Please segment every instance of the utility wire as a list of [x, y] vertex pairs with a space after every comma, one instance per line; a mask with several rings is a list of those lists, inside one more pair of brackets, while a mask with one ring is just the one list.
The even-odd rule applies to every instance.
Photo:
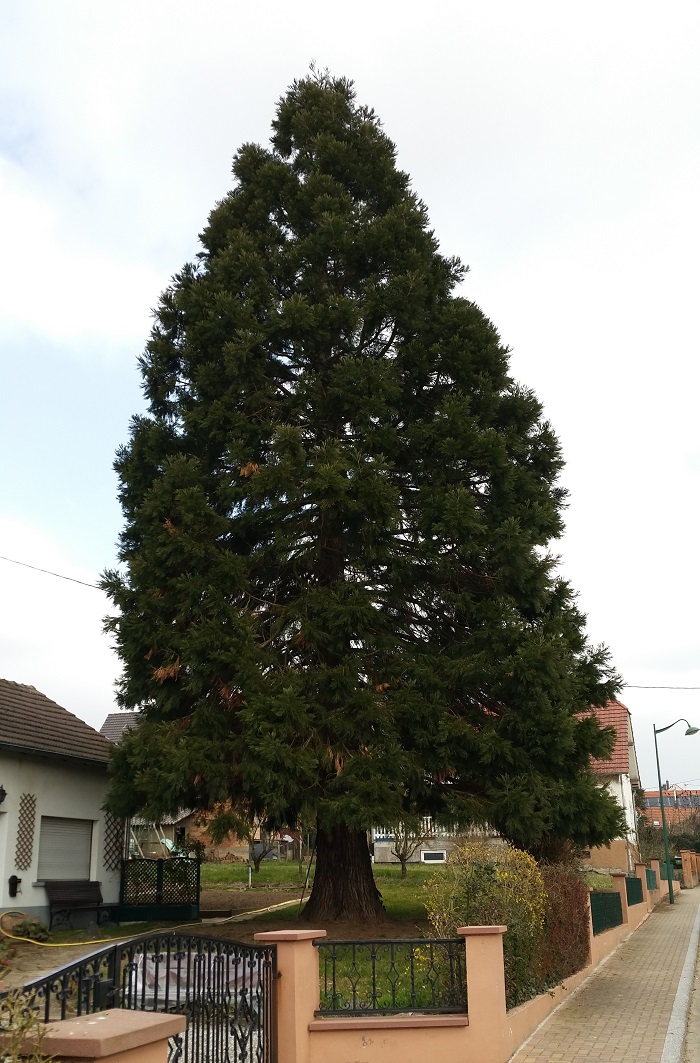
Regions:
[[644, 689], [667, 690], [700, 690], [700, 686], [675, 686], [671, 685], [663, 686], [636, 685], [632, 684], [622, 684], [627, 689]]
[[[79, 584], [83, 587], [90, 587], [94, 590], [98, 591], [103, 589], [96, 584], [86, 584], [84, 579], [74, 579], [73, 576], [65, 576], [58, 572], [53, 572], [49, 569], [40, 569], [34, 564], [30, 564], [26, 561], [18, 561], [13, 557], [5, 557], [0, 553], [0, 561], [10, 561], [11, 564], [21, 564], [22, 569], [31, 569], [35, 572], [41, 572], [48, 576], [54, 576], [58, 579], [68, 579], [70, 584]], [[650, 687], [632, 682], [625, 682], [621, 685], [627, 690], [700, 690], [700, 687]]]
[[50, 575], [95, 589], [101, 589], [98, 585], [90, 583], [70, 577], [23, 562], [0, 555], [0, 559], [28, 568], [41, 573]]

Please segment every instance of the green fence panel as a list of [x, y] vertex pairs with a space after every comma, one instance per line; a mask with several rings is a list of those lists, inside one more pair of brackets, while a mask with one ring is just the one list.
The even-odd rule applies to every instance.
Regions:
[[635, 905], [643, 902], [643, 893], [642, 880], [635, 876], [627, 876], [625, 880], [628, 906]]
[[621, 897], [617, 892], [591, 891], [590, 897], [593, 934], [596, 935], [623, 923]]
[[647, 890], [656, 890], [658, 887], [656, 872], [652, 869], [646, 868], [646, 874]]

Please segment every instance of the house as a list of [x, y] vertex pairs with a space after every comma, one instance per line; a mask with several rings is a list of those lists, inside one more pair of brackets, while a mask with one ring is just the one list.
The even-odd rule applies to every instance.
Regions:
[[[399, 843], [409, 851], [407, 863], [419, 863], [436, 864], [445, 863], [458, 841], [468, 839], [482, 839], [495, 842], [500, 838], [498, 832], [487, 826], [446, 827], [433, 822], [432, 817], [422, 817], [420, 831], [403, 834], [403, 827], [399, 826]], [[374, 863], [400, 863], [394, 851], [397, 839], [394, 827], [372, 827], [370, 835], [371, 850]]]
[[[666, 823], [670, 831], [694, 830], [700, 816], [700, 790], [682, 788], [674, 784], [669, 787], [668, 782], [663, 789], [664, 810]], [[658, 788], [644, 791], [645, 818], [649, 826], [661, 827], [661, 806]]]
[[[594, 774], [616, 799], [623, 810], [626, 826], [625, 835], [607, 845], [584, 852], [584, 863], [595, 869], [609, 871], [619, 870], [630, 871], [639, 859], [639, 848], [634, 791], [640, 784], [630, 713], [626, 706], [616, 700], [602, 707], [590, 707], [602, 726], [615, 729], [615, 743], [611, 757], [606, 761], [592, 760], [592, 769]], [[458, 831], [439, 827], [428, 818], [422, 820], [422, 832], [414, 837], [416, 844], [408, 862], [445, 863], [459, 835], [470, 835], [495, 839], [499, 835], [488, 828], [473, 828]], [[392, 827], [373, 827], [371, 833], [372, 850], [375, 862], [399, 862], [392, 849], [396, 843]]]
[[117, 744], [121, 739], [125, 732], [135, 730], [138, 724], [139, 713], [135, 711], [121, 711], [108, 714], [100, 729], [99, 733], [105, 737], [110, 743]]
[[106, 770], [110, 746], [106, 739], [86, 723], [31, 686], [0, 679], [0, 910], [14, 909], [48, 922], [49, 907], [44, 883], [51, 880], [99, 881], [104, 903], [118, 902], [123, 841], [123, 825], [102, 809], [108, 785]]
[[[186, 839], [200, 841], [206, 846], [208, 859], [219, 861], [225, 860], [244, 861], [248, 860], [248, 844], [233, 836], [215, 845], [206, 830], [206, 814], [198, 814], [188, 809], [183, 809], [172, 815], [165, 815], [159, 823], [153, 823], [139, 816], [132, 817], [127, 827], [129, 853], [132, 857], [161, 858], [168, 857], [174, 849], [183, 845]], [[140, 714], [135, 711], [121, 711], [108, 714], [100, 729], [100, 733], [112, 744], [118, 744], [125, 733], [137, 729]]]
[[639, 846], [635, 800], [635, 791], [640, 785], [639, 774], [630, 712], [620, 701], [612, 700], [604, 706], [591, 708], [602, 727], [612, 727], [615, 732], [615, 743], [610, 757], [605, 760], [593, 760], [591, 765], [594, 774], [615, 798], [623, 811], [626, 827], [625, 834], [608, 845], [591, 849], [584, 857], [584, 862], [594, 869], [608, 871], [633, 871], [635, 863], [639, 861]]
[[[181, 810], [176, 815], [164, 817], [159, 823], [151, 823], [141, 817], [135, 816], [127, 823], [127, 843], [130, 856], [149, 858], [167, 858], [173, 851], [184, 843], [187, 835], [194, 824], [195, 816], [190, 810]], [[140, 714], [136, 711], [121, 711], [108, 714], [100, 729], [100, 733], [112, 744], [118, 744], [125, 734], [137, 728]]]

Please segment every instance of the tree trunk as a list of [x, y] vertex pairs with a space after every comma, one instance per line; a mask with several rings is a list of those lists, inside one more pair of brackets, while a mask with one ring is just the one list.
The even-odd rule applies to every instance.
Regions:
[[332, 828], [327, 832], [319, 828], [317, 834], [316, 867], [312, 891], [302, 916], [306, 921], [323, 922], [340, 919], [362, 919], [381, 920], [385, 918], [385, 911], [380, 894], [374, 881], [366, 833], [360, 830], [352, 830], [341, 824]]
[[407, 858], [402, 858], [404, 859], [400, 859], [401, 867], [401, 879], [404, 880], [407, 878]]

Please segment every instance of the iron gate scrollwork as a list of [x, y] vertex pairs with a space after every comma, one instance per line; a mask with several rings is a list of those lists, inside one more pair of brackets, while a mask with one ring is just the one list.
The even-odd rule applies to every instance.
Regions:
[[[171, 1039], [168, 1063], [276, 1063], [276, 950], [274, 946], [255, 946], [219, 939], [170, 933], [131, 939], [90, 955], [24, 987], [27, 1003], [47, 1022], [115, 1007], [186, 1015], [188, 1020], [186, 1034]], [[2, 1002], [0, 998], [0, 1030], [2, 1026]]]

